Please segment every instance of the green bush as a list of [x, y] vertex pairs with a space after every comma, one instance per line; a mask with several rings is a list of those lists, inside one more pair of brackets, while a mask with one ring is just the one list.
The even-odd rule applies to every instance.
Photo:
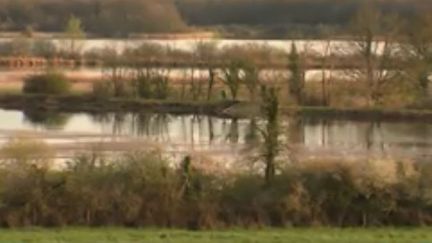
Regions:
[[64, 74], [56, 72], [48, 72], [43, 74], [33, 75], [29, 77], [24, 80], [23, 92], [27, 94], [40, 94], [61, 95], [66, 94], [70, 92], [71, 86], [71, 82]]

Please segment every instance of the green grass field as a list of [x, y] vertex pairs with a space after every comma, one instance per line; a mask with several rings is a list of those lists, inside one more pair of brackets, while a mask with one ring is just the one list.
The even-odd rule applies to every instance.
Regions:
[[99, 242], [104, 243], [136, 242], [163, 243], [226, 243], [224, 242], [247, 243], [257, 242], [264, 243], [288, 242], [299, 243], [309, 243], [313, 242], [326, 243], [418, 243], [432, 243], [432, 228], [412, 229], [346, 229], [342, 230], [338, 229], [298, 229], [276, 230], [252, 230], [201, 232], [194, 232], [171, 230], [140, 230], [111, 228], [103, 229], [73, 228], [66, 229], [50, 229], [0, 230], [0, 242], [15, 243], [28, 243], [32, 242], [43, 243], [58, 243], [62, 242], [95, 243]]

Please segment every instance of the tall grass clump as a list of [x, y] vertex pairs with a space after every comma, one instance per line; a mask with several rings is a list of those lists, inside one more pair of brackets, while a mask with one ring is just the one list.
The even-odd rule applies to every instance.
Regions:
[[42, 74], [33, 75], [28, 77], [24, 80], [23, 93], [30, 94], [37, 94], [58, 95], [63, 95], [69, 93], [71, 89], [71, 81], [63, 74], [59, 72], [53, 71], [49, 71]]

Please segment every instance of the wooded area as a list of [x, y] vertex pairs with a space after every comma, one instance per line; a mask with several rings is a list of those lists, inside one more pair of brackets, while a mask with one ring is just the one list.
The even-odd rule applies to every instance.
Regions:
[[[329, 27], [343, 33], [352, 15], [356, 12], [363, 0], [74, 0], [70, 1], [62, 0], [0, 0], [0, 31], [22, 31], [28, 29], [49, 32], [62, 31], [69, 17], [73, 15], [82, 20], [86, 32], [101, 36], [122, 37], [135, 33], [152, 32], [179, 32], [187, 30], [187, 26], [202, 27], [217, 26], [229, 32], [246, 32], [252, 28], [268, 34], [286, 32], [297, 32], [318, 35], [322, 27]], [[387, 13], [395, 13], [408, 19], [419, 11], [426, 11], [432, 7], [432, 2], [425, 0], [378, 0], [380, 8]]]
[[0, 3], [0, 25], [2, 30], [15, 31], [20, 31], [30, 28], [34, 30], [52, 32], [62, 31], [71, 15], [75, 16], [81, 20], [86, 32], [106, 36], [126, 36], [131, 33], [148, 32], [165, 32], [182, 31], [186, 27], [180, 15], [171, 0], [74, 0], [70, 1], [62, 0], [2, 0]]

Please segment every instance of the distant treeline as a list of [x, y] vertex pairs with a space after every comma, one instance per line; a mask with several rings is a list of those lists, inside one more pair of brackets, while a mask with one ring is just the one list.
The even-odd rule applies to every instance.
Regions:
[[[344, 25], [349, 21], [360, 5], [367, 0], [178, 0], [178, 5], [179, 9], [188, 23], [198, 25], [221, 25], [234, 24], [257, 25], [267, 25], [292, 23], [313, 25], [324, 24], [329, 24]], [[376, 1], [384, 12], [394, 12], [407, 17], [411, 16], [421, 9], [425, 10], [425, 7], [432, 7], [432, 2], [427, 0], [378, 0]]]
[[82, 21], [85, 32], [106, 36], [126, 36], [131, 33], [152, 32], [162, 32], [183, 31], [186, 27], [174, 4], [171, 0], [0, 0], [0, 29], [10, 31], [22, 31], [30, 28], [39, 31], [62, 31], [71, 15], [78, 17]]
[[[174, 32], [185, 31], [188, 26], [221, 26], [220, 30], [236, 34], [252, 35], [258, 32], [262, 35], [279, 34], [298, 32], [302, 34], [318, 34], [322, 26], [330, 27], [339, 31], [343, 31], [350, 19], [364, 0], [0, 0], [0, 31], [22, 31], [28, 29], [51, 32], [56, 31], [62, 31], [69, 17], [73, 15], [82, 20], [86, 32], [102, 36], [127, 36], [132, 33], [155, 32]], [[417, 14], [417, 11], [427, 11], [432, 8], [432, 2], [428, 0], [377, 0], [380, 8], [386, 12], [396, 13], [407, 19]]]
[[[350, 21], [359, 8], [367, 0], [177, 0], [178, 7], [185, 21], [190, 25], [205, 26], [220, 26], [225, 31], [251, 37], [257, 36], [273, 38], [290, 36], [295, 37], [307, 36], [312, 37], [320, 37], [324, 31], [330, 31], [336, 34], [346, 34]], [[427, 0], [376, 0], [375, 2], [384, 13], [394, 13], [407, 20], [418, 14], [418, 11], [427, 11], [432, 8], [432, 2]]]

